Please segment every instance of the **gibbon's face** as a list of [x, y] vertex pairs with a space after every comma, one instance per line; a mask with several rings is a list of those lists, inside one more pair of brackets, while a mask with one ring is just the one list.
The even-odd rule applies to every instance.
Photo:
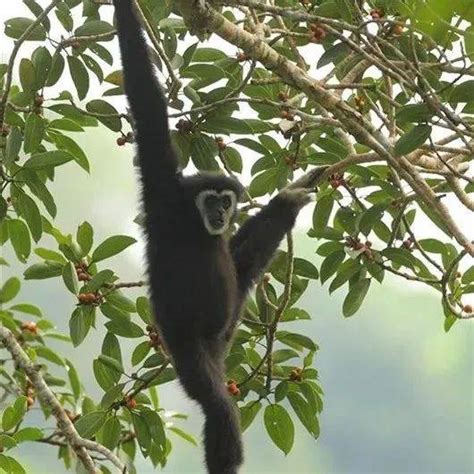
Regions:
[[221, 235], [228, 229], [236, 212], [237, 200], [236, 194], [231, 190], [215, 191], [217, 190], [204, 190], [199, 193], [196, 198], [196, 205], [199, 211], [205, 227], [210, 235]]

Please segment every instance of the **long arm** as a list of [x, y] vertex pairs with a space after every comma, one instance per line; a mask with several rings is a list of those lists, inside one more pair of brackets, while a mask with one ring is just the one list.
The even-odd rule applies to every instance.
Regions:
[[118, 34], [124, 73], [125, 90], [135, 122], [136, 141], [138, 145], [139, 161], [141, 172], [145, 205], [148, 209], [150, 203], [156, 202], [156, 198], [167, 196], [177, 187], [177, 174], [178, 162], [172, 147], [169, 132], [166, 100], [155, 77], [152, 65], [148, 56], [147, 45], [133, 6], [133, 0], [112, 0], [115, 6]]
[[285, 188], [275, 197], [257, 214], [246, 221], [230, 241], [230, 246], [237, 272], [240, 292], [243, 296], [251, 287], [260, 275], [264, 271], [285, 235], [293, 228], [297, 216], [302, 207], [310, 201], [309, 192], [314, 189], [317, 183], [324, 174], [326, 167], [321, 167], [313, 170]]
[[240, 293], [244, 295], [249, 290], [268, 264], [286, 233], [292, 229], [299, 211], [307, 201], [289, 199], [285, 194], [280, 194], [271, 200], [269, 204], [257, 214], [246, 221], [231, 240], [230, 247], [236, 267]]

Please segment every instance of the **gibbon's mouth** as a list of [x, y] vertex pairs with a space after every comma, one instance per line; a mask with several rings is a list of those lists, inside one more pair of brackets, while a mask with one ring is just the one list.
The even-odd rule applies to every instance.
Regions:
[[211, 229], [208, 229], [212, 235], [218, 235], [224, 233], [226, 228], [224, 219], [214, 219], [210, 221], [209, 220], [210, 228]]

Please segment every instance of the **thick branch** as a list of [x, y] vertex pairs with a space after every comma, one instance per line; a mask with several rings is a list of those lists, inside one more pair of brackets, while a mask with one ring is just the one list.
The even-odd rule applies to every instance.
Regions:
[[99, 472], [96, 468], [94, 463], [84, 445], [84, 441], [79, 435], [64, 409], [54, 394], [44, 380], [41, 374], [16, 340], [12, 332], [4, 327], [0, 326], [0, 339], [6, 349], [12, 356], [17, 366], [24, 371], [30, 380], [40, 401], [46, 406], [50, 407], [53, 415], [57, 421], [57, 426], [69, 444], [82, 462], [87, 472], [91, 474], [96, 474]]

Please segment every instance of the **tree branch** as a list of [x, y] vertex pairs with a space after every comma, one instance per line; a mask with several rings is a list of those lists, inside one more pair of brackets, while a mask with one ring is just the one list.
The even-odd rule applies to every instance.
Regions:
[[12, 356], [17, 366], [24, 371], [30, 380], [35, 390], [38, 397], [44, 405], [50, 407], [53, 415], [57, 421], [58, 428], [83, 464], [87, 472], [91, 474], [96, 474], [99, 472], [96, 468], [94, 463], [84, 445], [84, 439], [80, 437], [73, 424], [67, 415], [64, 409], [54, 394], [44, 380], [41, 374], [16, 340], [12, 332], [3, 326], [0, 326], [0, 339], [8, 351]]

